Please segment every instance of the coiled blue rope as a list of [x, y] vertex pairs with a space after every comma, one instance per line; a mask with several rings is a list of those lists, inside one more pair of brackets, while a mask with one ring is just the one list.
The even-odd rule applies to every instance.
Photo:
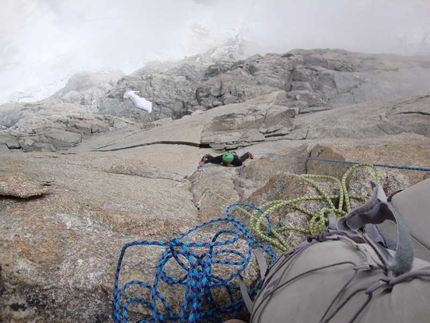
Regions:
[[[235, 313], [243, 307], [243, 298], [234, 298], [233, 291], [241, 289], [233, 280], [241, 275], [250, 263], [253, 248], [260, 248], [270, 259], [269, 263], [273, 264], [276, 260], [276, 253], [270, 244], [264, 245], [253, 237], [247, 227], [240, 221], [232, 218], [231, 213], [235, 207], [245, 207], [263, 213], [261, 209], [246, 203], [233, 203], [226, 208], [226, 217], [208, 221], [192, 228], [175, 239], [169, 241], [147, 240], [139, 240], [127, 243], [122, 248], [116, 269], [113, 292], [113, 316], [116, 323], [129, 321], [129, 307], [134, 303], [142, 304], [149, 309], [150, 313], [138, 322], [202, 322], [217, 322], [221, 321], [220, 313]], [[135, 246], [159, 246], [165, 248], [157, 264], [156, 273], [152, 285], [140, 280], [132, 280], [119, 287], [119, 279], [124, 257], [127, 249]], [[182, 307], [179, 313], [175, 313], [169, 305], [166, 298], [157, 290], [161, 281], [171, 285], [183, 285], [185, 292]], [[231, 228], [221, 230], [212, 237], [211, 241], [205, 242], [188, 242], [183, 240], [195, 231], [216, 223], [230, 224]], [[178, 278], [171, 277], [166, 271], [166, 264], [170, 261], [175, 261], [186, 272], [182, 277]], [[138, 286], [151, 292], [150, 300], [142, 297], [126, 297], [127, 288]], [[212, 266], [215, 264], [237, 267], [228, 277], [220, 277], [212, 273]], [[229, 304], [217, 304], [214, 299], [213, 290], [223, 288], [227, 291]], [[240, 240], [247, 243], [247, 254], [228, 247]], [[238, 257], [238, 261], [219, 259], [223, 255], [234, 255]], [[260, 282], [249, 291], [250, 296], [254, 297], [260, 286]], [[223, 240], [219, 239], [224, 235], [234, 236]], [[272, 226], [268, 219], [268, 231]], [[194, 250], [201, 249], [199, 253]]]

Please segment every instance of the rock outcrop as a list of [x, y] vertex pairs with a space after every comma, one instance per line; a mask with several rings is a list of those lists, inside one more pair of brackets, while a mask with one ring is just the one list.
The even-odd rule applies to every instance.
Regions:
[[95, 112], [94, 107], [87, 105], [82, 105], [70, 103], [57, 103], [42, 102], [31, 104], [32, 103], [8, 105], [7, 109], [2, 110], [0, 106], [0, 127], [5, 130], [0, 130], [0, 145], [6, 145], [8, 149], [21, 149], [25, 151], [47, 151], [66, 150], [79, 144], [83, 138], [95, 134], [106, 132], [113, 129], [118, 129], [126, 127], [139, 129], [141, 126], [129, 120], [108, 115], [104, 116]]
[[297, 114], [297, 109], [286, 106], [278, 99], [286, 94], [282, 91], [278, 91], [241, 103], [219, 107], [214, 109], [159, 126], [144, 132], [138, 133], [130, 137], [115, 140], [114, 144], [97, 147], [102, 151], [126, 149], [132, 147], [162, 143], [180, 143], [203, 147], [211, 147], [217, 150], [236, 149], [260, 143], [284, 140], [297, 141], [326, 139], [330, 140], [357, 139], [382, 140], [397, 136], [399, 140], [405, 136], [415, 136], [421, 140], [426, 140], [429, 135], [428, 107], [430, 106], [430, 97], [426, 96], [390, 101], [383, 100], [366, 102], [341, 108], [335, 108], [325, 111], [303, 114]]
[[100, 103], [101, 110], [112, 112], [113, 106], [120, 106], [116, 113], [128, 115], [127, 110], [128, 105], [123, 102], [122, 95], [127, 89], [137, 90], [154, 103], [155, 110], [158, 114], [157, 118], [164, 117], [179, 118], [196, 110], [209, 109], [223, 105], [243, 102], [274, 91], [282, 90], [288, 92], [288, 107], [299, 108], [301, 113], [311, 112], [326, 107], [343, 106], [372, 100], [398, 98], [407, 95], [427, 94], [429, 89], [426, 84], [430, 77], [428, 71], [429, 62], [424, 58], [407, 58], [391, 55], [368, 55], [336, 50], [295, 50], [285, 54], [276, 54], [256, 55], [241, 61], [224, 60], [215, 62], [211, 65], [201, 61], [199, 55], [173, 67], [164, 69], [143, 69], [120, 80], [115, 88], [109, 94], [108, 98]]
[[83, 105], [97, 105], [99, 101], [103, 99], [108, 91], [112, 89], [120, 78], [125, 75], [119, 71], [102, 71], [104, 72], [82, 73], [76, 74], [70, 78], [64, 88], [60, 90], [49, 98], [42, 101], [44, 102], [54, 104], [63, 103], [67, 103]]
[[[381, 132], [393, 134], [405, 131], [413, 131], [425, 135], [428, 131], [426, 120], [417, 129], [415, 115], [425, 118], [426, 111], [414, 111], [414, 117], [405, 105], [402, 112], [379, 110], [380, 121], [370, 126], [363, 126], [355, 133], [337, 126], [325, 130], [313, 125], [314, 131], [300, 124], [295, 124], [293, 118], [299, 114], [311, 114], [310, 120], [331, 115], [335, 121], [340, 111], [315, 116], [314, 112], [360, 104], [368, 109], [370, 100], [391, 100], [408, 96], [427, 95], [430, 90], [429, 60], [423, 57], [408, 58], [391, 55], [369, 55], [337, 50], [294, 50], [284, 54], [255, 55], [243, 60], [237, 60], [237, 56], [228, 51], [217, 54], [213, 51], [188, 58], [180, 62], [152, 64], [127, 76], [122, 76], [120, 72], [79, 74], [71, 78], [65, 87], [51, 97], [36, 104], [19, 104], [2, 106], [0, 110], [0, 129], [14, 131], [23, 143], [27, 139], [34, 141], [33, 145], [25, 144], [21, 147], [26, 150], [60, 150], [72, 147], [82, 141], [67, 133], [63, 134], [64, 139], [61, 144], [43, 134], [54, 128], [58, 131], [79, 133], [84, 136], [130, 126], [147, 129], [153, 127], [156, 120], [168, 118], [179, 119], [198, 112], [235, 104], [250, 104], [253, 100], [277, 93], [269, 106], [251, 105], [245, 113], [234, 112], [217, 116], [204, 130], [201, 143], [220, 150], [242, 147], [258, 142], [288, 138], [294, 140], [324, 136], [378, 136]], [[124, 93], [129, 90], [139, 91], [140, 95], [151, 102], [153, 106], [152, 114], [136, 108], [131, 100], [124, 98]], [[361, 108], [352, 108], [367, 124], [367, 118], [360, 113]], [[422, 108], [426, 109], [424, 102]]]

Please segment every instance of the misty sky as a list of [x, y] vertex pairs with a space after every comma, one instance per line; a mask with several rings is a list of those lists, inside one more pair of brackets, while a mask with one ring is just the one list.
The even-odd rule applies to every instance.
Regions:
[[14, 92], [39, 92], [39, 96], [46, 95], [59, 87], [69, 76], [77, 71], [97, 69], [120, 69], [128, 73], [141, 67], [146, 61], [154, 59], [176, 59], [195, 54], [238, 34], [250, 44], [249, 53], [284, 52], [296, 48], [339, 48], [356, 51], [375, 53], [386, 52], [404, 54], [430, 54], [430, 0], [199, 0], [0, 0], [0, 102], [4, 102]]

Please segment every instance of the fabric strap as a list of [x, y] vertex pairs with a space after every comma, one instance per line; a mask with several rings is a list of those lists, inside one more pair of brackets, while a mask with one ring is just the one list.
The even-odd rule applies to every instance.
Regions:
[[388, 201], [384, 191], [379, 184], [372, 183], [374, 187], [374, 191], [372, 196], [366, 204], [353, 210], [348, 215], [338, 219], [337, 228], [341, 231], [347, 233], [357, 234], [359, 229], [369, 224], [379, 224], [387, 220], [391, 220], [397, 224], [397, 238], [396, 251], [394, 257], [384, 248], [380, 244], [376, 242], [367, 234], [363, 235], [364, 239], [369, 243], [389, 270], [392, 272], [393, 276], [398, 276], [408, 272], [412, 267], [414, 257], [412, 243], [410, 238], [409, 231], [403, 219]]

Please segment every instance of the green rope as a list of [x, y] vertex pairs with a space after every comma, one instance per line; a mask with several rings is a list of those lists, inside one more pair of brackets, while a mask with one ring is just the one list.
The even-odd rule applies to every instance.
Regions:
[[[238, 210], [249, 216], [249, 227], [254, 233], [262, 239], [270, 243], [275, 247], [283, 251], [288, 251], [291, 247], [285, 239], [283, 233], [290, 231], [308, 234], [315, 235], [326, 230], [328, 223], [327, 214], [332, 213], [338, 217], [348, 214], [351, 210], [351, 200], [355, 200], [364, 203], [367, 199], [366, 197], [357, 195], [350, 195], [347, 186], [347, 182], [350, 177], [358, 168], [369, 167], [374, 171], [376, 182], [380, 183], [380, 176], [379, 172], [375, 166], [371, 164], [358, 164], [348, 169], [340, 180], [332, 176], [322, 175], [304, 174], [300, 176], [305, 182], [316, 189], [319, 195], [313, 195], [303, 196], [288, 200], [282, 200], [268, 201], [258, 208], [265, 211], [262, 213], [257, 210], [250, 212], [241, 207], [237, 207]], [[286, 206], [310, 216], [309, 224], [309, 228], [290, 225], [281, 226], [276, 228], [272, 228], [267, 235], [267, 230], [268, 226], [266, 222], [275, 211]], [[329, 195], [315, 180], [328, 180], [334, 182], [339, 188], [339, 193], [334, 195]], [[324, 201], [328, 206], [320, 209], [319, 212], [315, 212], [299, 204], [308, 201]], [[201, 203], [207, 191], [228, 203], [233, 203], [226, 198], [202, 184], [204, 188], [204, 194], [197, 204]], [[200, 182], [200, 173], [196, 181]]]
[[[289, 231], [301, 232], [301, 233], [314, 235], [326, 230], [328, 222], [327, 214], [332, 213], [338, 217], [348, 214], [351, 210], [351, 200], [353, 199], [361, 202], [365, 202], [366, 198], [362, 196], [351, 195], [348, 193], [347, 182], [349, 178], [357, 168], [370, 167], [374, 171], [376, 182], [380, 183], [380, 176], [376, 167], [370, 164], [360, 164], [352, 167], [345, 173], [340, 181], [335, 177], [324, 175], [313, 175], [305, 174], [300, 176], [304, 181], [316, 189], [319, 195], [303, 196], [288, 200], [268, 201], [259, 207], [265, 212], [261, 213], [256, 210], [250, 214], [249, 226], [254, 233], [262, 239], [270, 243], [274, 246], [283, 251], [287, 251], [291, 247], [285, 239], [282, 233]], [[290, 225], [283, 226], [271, 229], [267, 235], [267, 217], [270, 217], [277, 210], [286, 206], [310, 216], [309, 224], [309, 228]], [[339, 188], [339, 195], [328, 195], [315, 180], [317, 179], [329, 180], [336, 183]], [[298, 204], [307, 201], [323, 201], [329, 206], [323, 207], [318, 213]], [[337, 200], [337, 206], [334, 204]]]

